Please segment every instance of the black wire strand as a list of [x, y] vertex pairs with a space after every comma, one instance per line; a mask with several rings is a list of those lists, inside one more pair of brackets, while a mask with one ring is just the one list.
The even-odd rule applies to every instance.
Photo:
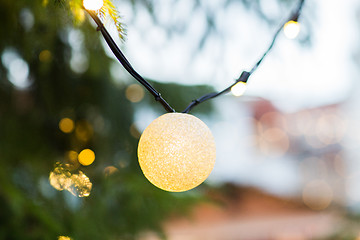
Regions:
[[275, 33], [272, 41], [268, 48], [262, 56], [250, 71], [250, 75], [257, 69], [263, 60], [271, 50], [273, 47], [279, 34], [283, 28], [286, 23], [290, 21], [298, 21], [298, 18], [300, 14], [302, 7], [304, 3], [304, 0], [300, 0], [299, 4], [296, 9], [294, 13], [282, 24], [280, 26]]
[[160, 93], [148, 82], [139, 74], [135, 71], [125, 56], [116, 44], [115, 42], [104, 26], [99, 18], [94, 11], [86, 10], [93, 19], [97, 25], [103, 36], [108, 45], [116, 57], [123, 66], [128, 72], [131, 75], [150, 92], [155, 98], [155, 100], [161, 103], [167, 112], [175, 112], [175, 111], [162, 97]]
[[235, 86], [238, 82], [242, 82], [246, 83], [251, 75], [255, 72], [269, 52], [270, 52], [274, 45], [276, 41], [278, 36], [286, 23], [292, 20], [297, 21], [299, 16], [305, 0], [300, 0], [299, 4], [296, 9], [294, 13], [277, 29], [269, 46], [265, 52], [249, 72], [243, 71], [240, 77], [233, 84], [221, 91], [220, 92], [207, 94], [199, 98], [192, 101], [186, 108], [183, 112], [184, 113], [189, 113], [192, 109], [194, 107], [201, 103], [224, 94], [228, 93], [234, 85]]
[[[155, 98], [155, 100], [161, 103], [167, 112], [176, 112], [162, 97], [160, 93], [148, 82], [139, 74], [136, 72], [114, 41], [111, 36], [106, 29], [99, 18], [94, 11], [86, 10], [93, 19], [97, 25], [103, 36], [108, 45], [118, 60], [131, 76], [132, 76], [150, 92]], [[286, 23], [292, 20], [297, 21], [303, 7], [305, 0], [300, 0], [298, 5], [294, 13], [277, 29], [269, 46], [265, 52], [249, 72], [243, 71], [239, 78], [231, 85], [223, 90], [219, 92], [214, 92], [206, 94], [192, 101], [185, 109], [182, 113], [189, 113], [193, 108], [201, 103], [227, 93], [239, 82], [243, 82], [246, 83], [251, 75], [255, 72], [269, 52], [270, 52], [274, 45], [279, 34], [283, 28]]]

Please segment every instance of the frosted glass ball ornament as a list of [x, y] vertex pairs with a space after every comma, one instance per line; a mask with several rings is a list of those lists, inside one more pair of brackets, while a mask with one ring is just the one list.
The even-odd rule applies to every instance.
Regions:
[[138, 158], [140, 166], [146, 178], [154, 185], [163, 190], [174, 192], [180, 192], [192, 189], [204, 182], [211, 172], [215, 164], [216, 154], [215, 140], [209, 128], [199, 119], [189, 114], [183, 113], [167, 113], [157, 118], [145, 129], [140, 138], [138, 148]]

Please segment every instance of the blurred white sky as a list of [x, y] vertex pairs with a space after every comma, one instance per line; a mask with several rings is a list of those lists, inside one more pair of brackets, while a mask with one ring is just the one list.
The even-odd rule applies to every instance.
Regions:
[[[127, 40], [123, 46], [130, 61], [139, 73], [154, 80], [187, 84], [209, 84], [220, 90], [231, 84], [243, 70], [249, 70], [268, 46], [277, 27], [271, 29], [257, 16], [246, 10], [240, 5], [234, 5], [226, 10], [219, 7], [223, 1], [219, 0], [203, 3], [206, 7], [214, 11], [219, 30], [220, 36], [210, 37], [203, 50], [197, 53], [197, 42], [205, 27], [203, 11], [191, 12], [193, 1], [179, 1], [175, 6], [171, 6], [171, 1], [161, 0], [155, 9], [161, 22], [166, 23], [186, 22], [188, 30], [181, 34], [168, 39], [165, 30], [155, 25], [146, 11], [139, 8], [137, 14], [133, 15], [131, 7], [125, 3], [120, 3], [119, 9], [128, 27], [128, 33]], [[246, 95], [263, 97], [272, 100], [285, 110], [293, 111], [299, 108], [330, 103], [342, 100], [347, 97], [357, 74], [351, 59], [354, 52], [358, 51], [359, 31], [359, 25], [356, 16], [360, 3], [356, 0], [337, 1], [331, 0], [307, 0], [303, 9], [303, 17], [309, 22], [312, 29], [312, 46], [308, 48], [300, 45], [297, 41], [286, 39], [282, 33], [279, 37], [275, 46], [258, 70], [252, 75]], [[285, 9], [279, 9], [274, 1], [267, 1], [269, 5], [263, 7], [276, 13], [280, 12], [284, 15], [279, 22], [288, 17], [293, 8]], [[303, 26], [303, 33], [310, 30]]]

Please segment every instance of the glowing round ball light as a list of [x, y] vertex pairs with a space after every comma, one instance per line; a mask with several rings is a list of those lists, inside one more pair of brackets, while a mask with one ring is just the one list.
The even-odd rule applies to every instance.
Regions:
[[157, 118], [145, 129], [140, 138], [138, 148], [138, 157], [140, 166], [146, 178], [153, 184], [159, 188], [167, 191], [176, 192], [186, 191], [194, 188], [204, 182], [211, 172], [214, 166], [216, 157], [216, 150], [214, 138], [209, 128], [199, 119], [189, 114], [181, 113], [167, 113]]

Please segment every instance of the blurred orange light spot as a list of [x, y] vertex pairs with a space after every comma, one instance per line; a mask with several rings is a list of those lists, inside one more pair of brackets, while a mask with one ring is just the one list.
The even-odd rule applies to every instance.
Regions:
[[59, 235], [58, 240], [72, 240], [70, 237], [66, 236], [60, 236]]
[[80, 121], [79, 121], [76, 123], [75, 134], [78, 139], [84, 142], [86, 142], [90, 140], [90, 139], [93, 135], [93, 129], [91, 125], [91, 124], [84, 120]]
[[78, 160], [83, 166], [87, 166], [92, 164], [94, 162], [95, 158], [95, 154], [92, 150], [88, 149], [85, 149], [81, 151], [78, 156]]
[[131, 102], [135, 103], [139, 102], [143, 99], [145, 94], [144, 91], [144, 90], [140, 85], [136, 84], [131, 84], [131, 85], [127, 87], [125, 94], [127, 99]]
[[59, 128], [62, 132], [67, 133], [71, 133], [74, 129], [74, 121], [72, 119], [68, 118], [64, 118], [60, 120], [59, 124]]
[[118, 170], [116, 167], [112, 166], [109, 166], [105, 168], [104, 171], [105, 176], [107, 177], [119, 171]]
[[72, 162], [76, 161], [78, 157], [78, 153], [75, 151], [68, 151], [67, 154], [68, 159], [72, 161]]
[[63, 165], [58, 162], [57, 162], [54, 170], [50, 172], [49, 179], [50, 185], [56, 189], [56, 190], [61, 191], [68, 188], [71, 184], [71, 179], [70, 181], [71, 175], [71, 174], [69, 170]]
[[314, 122], [314, 118], [313, 114], [309, 111], [305, 110], [307, 111], [303, 111], [297, 115], [295, 119], [296, 121], [296, 126], [295, 126], [297, 133], [297, 135], [312, 135], [314, 130], [313, 124]]
[[92, 184], [90, 180], [83, 172], [79, 171], [77, 173], [73, 173], [66, 165], [60, 163], [56, 163], [54, 170], [50, 172], [49, 181], [52, 187], [59, 191], [67, 190], [68, 191], [75, 196], [80, 197], [85, 197], [89, 196], [92, 188]]
[[279, 128], [268, 128], [260, 137], [260, 148], [263, 152], [263, 153], [272, 155], [281, 156], [285, 154], [288, 151], [290, 143], [287, 135], [286, 132]]
[[305, 186], [305, 187], [303, 191], [303, 200], [305, 204], [306, 205], [310, 208], [314, 210], [323, 210], [327, 208], [331, 203], [333, 199], [333, 192], [331, 188], [325, 181], [321, 180], [315, 180], [310, 182]]
[[44, 50], [40, 52], [39, 56], [39, 60], [42, 62], [48, 62], [52, 59], [52, 55], [50, 51], [48, 50]]

